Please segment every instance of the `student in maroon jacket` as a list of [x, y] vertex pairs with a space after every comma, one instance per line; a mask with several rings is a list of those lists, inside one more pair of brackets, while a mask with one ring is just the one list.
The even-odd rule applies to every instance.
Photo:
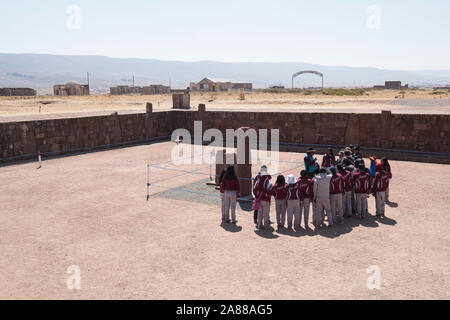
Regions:
[[322, 162], [322, 167], [328, 168], [335, 167], [336, 165], [336, 158], [335, 156], [332, 148], [329, 148], [327, 154], [324, 155]]
[[304, 219], [305, 228], [308, 229], [310, 208], [313, 201], [313, 190], [314, 184], [312, 180], [307, 177], [308, 175], [306, 170], [302, 170], [300, 174], [301, 176], [297, 182], [298, 187], [300, 192], [300, 198], [301, 202], [300, 207], [300, 225], [301, 223], [301, 218], [303, 213]]
[[[330, 182], [330, 199], [331, 213], [334, 220], [338, 215], [340, 218], [340, 223], [344, 222], [343, 198], [343, 194], [345, 193], [344, 184], [344, 179], [341, 174], [337, 172], [336, 168], [333, 167], [329, 169], [333, 175]], [[333, 220], [333, 225], [335, 222]]]
[[389, 174], [385, 171], [383, 163], [378, 163], [376, 167], [376, 174], [373, 183], [372, 187], [372, 191], [376, 198], [376, 214], [378, 218], [385, 217], [386, 192], [389, 186]]
[[289, 175], [287, 181], [288, 185], [287, 190], [287, 219], [288, 229], [292, 229], [292, 221], [294, 216], [294, 227], [297, 231], [300, 227], [300, 194], [297, 182], [297, 180], [294, 175]]
[[364, 218], [367, 211], [367, 200], [369, 196], [371, 187], [370, 182], [370, 174], [366, 172], [364, 164], [360, 164], [357, 172], [353, 176], [353, 181], [356, 199], [356, 205], [358, 216], [360, 219]]
[[[381, 160], [384, 165], [384, 170], [388, 173], [389, 177], [389, 184], [390, 186], [390, 180], [391, 180], [393, 176], [392, 175], [391, 167], [387, 158], [385, 157], [381, 159]], [[389, 203], [389, 186], [388, 187], [386, 191], [386, 203]]]
[[222, 212], [222, 222], [230, 223], [230, 208], [232, 220], [231, 221], [233, 224], [237, 223], [236, 216], [236, 203], [240, 193], [240, 186], [239, 181], [235, 173], [234, 166], [229, 166], [222, 180], [220, 186], [220, 190], [223, 194], [222, 201], [223, 214]]
[[337, 167], [339, 173], [340, 173], [344, 180], [343, 206], [344, 212], [344, 217], [348, 218], [352, 216], [352, 196], [353, 186], [352, 173], [344, 168], [342, 165], [338, 164]]
[[272, 193], [272, 185], [270, 181], [272, 178], [268, 173], [268, 168], [265, 166], [261, 166], [260, 174], [255, 177], [253, 183], [253, 192], [255, 196], [260, 202], [260, 207], [258, 211], [257, 224], [258, 229], [263, 229], [263, 220], [264, 222], [264, 227], [269, 230], [270, 226], [270, 204]]
[[274, 196], [276, 203], [276, 218], [277, 224], [279, 228], [283, 228], [285, 226], [287, 205], [286, 200], [287, 190], [287, 186], [284, 175], [279, 175], [275, 184], [272, 189], [272, 195]]

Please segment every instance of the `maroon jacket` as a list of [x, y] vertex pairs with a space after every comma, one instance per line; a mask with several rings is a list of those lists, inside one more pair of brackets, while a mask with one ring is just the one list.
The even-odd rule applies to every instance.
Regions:
[[343, 170], [339, 172], [342, 176], [344, 180], [344, 188], [345, 192], [350, 192], [353, 190], [353, 186], [354, 186], [352, 178], [352, 173], [349, 171], [347, 170]]
[[377, 172], [374, 179], [372, 187], [372, 192], [384, 192], [388, 189], [389, 185], [389, 175], [386, 171], [382, 170], [382, 171]]
[[336, 163], [335, 156], [331, 156], [327, 154], [325, 155], [324, 156], [322, 162], [322, 167], [328, 168], [337, 166], [336, 165]]
[[275, 198], [277, 200], [285, 200], [287, 196], [287, 184], [278, 186], [276, 183], [275, 185], [272, 189], [272, 194]]
[[314, 184], [312, 180], [313, 179], [301, 178], [300, 178], [297, 183], [298, 187], [300, 191], [300, 200], [302, 201], [307, 198], [312, 199], [313, 199], [313, 188]]
[[287, 188], [287, 200], [300, 200], [300, 192], [298, 184], [294, 184], [292, 185], [288, 185]]
[[341, 174], [337, 173], [337, 174], [333, 176], [330, 182], [330, 194], [342, 194], [344, 191], [344, 179]]
[[355, 191], [355, 193], [361, 194], [364, 193], [369, 194], [370, 192], [370, 174], [365, 172], [361, 172], [357, 171], [353, 176], [353, 180]]
[[233, 180], [229, 180], [225, 177], [224, 176], [220, 185], [220, 192], [223, 193], [226, 191], [235, 191], [238, 193], [240, 193], [240, 184], [238, 179], [237, 178]]
[[255, 177], [253, 184], [253, 192], [256, 198], [261, 200], [260, 201], [270, 202], [272, 193], [272, 186], [270, 183], [270, 179], [273, 178], [269, 175], [259, 176], [259, 175]]

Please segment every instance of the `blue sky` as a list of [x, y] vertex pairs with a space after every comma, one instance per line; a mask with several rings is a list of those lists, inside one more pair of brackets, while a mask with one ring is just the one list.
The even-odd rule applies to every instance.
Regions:
[[[303, 62], [326, 65], [369, 66], [400, 70], [439, 69], [450, 69], [450, 1], [446, 0], [375, 0], [371, 1], [361, 0], [330, 1], [326, 0], [276, 0], [207, 1], [201, 0], [180, 1], [172, 0], [127, 0], [103, 1], [59, 0], [25, 1], [3, 1], [0, 5], [0, 53], [36, 53], [104, 55], [114, 57], [151, 58], [190, 61], [206, 60], [229, 61], [280, 61]], [[66, 25], [71, 16], [66, 12], [69, 5], [76, 5], [81, 9], [79, 29], [70, 30]], [[379, 22], [379, 29], [368, 28], [367, 20]], [[379, 7], [379, 15], [367, 11], [369, 6]]]

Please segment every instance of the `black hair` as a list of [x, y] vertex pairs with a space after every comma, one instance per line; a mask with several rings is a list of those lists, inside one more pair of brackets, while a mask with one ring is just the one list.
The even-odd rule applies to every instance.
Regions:
[[334, 153], [332, 148], [328, 148], [328, 152], [333, 156], [334, 156]]
[[384, 170], [388, 170], [388, 168], [390, 168], [389, 160], [385, 157], [384, 156], [381, 160], [384, 165]]
[[338, 164], [337, 167], [338, 170], [341, 171], [343, 170], [343, 166], [340, 164]]
[[226, 169], [225, 178], [228, 180], [235, 180], [237, 178], [235, 173], [235, 169], [234, 166], [230, 166]]
[[286, 183], [285, 177], [283, 175], [279, 175], [277, 178], [276, 183], [279, 186], [284, 186]]
[[302, 170], [300, 174], [301, 177], [306, 177], [307, 175], [307, 171], [306, 170]]
[[351, 163], [350, 159], [346, 158], [344, 158], [343, 161], [344, 165], [347, 166], [351, 165]]
[[335, 167], [332, 167], [329, 169], [333, 175], [337, 174], [337, 171]]
[[328, 171], [324, 168], [323, 168], [319, 170], [319, 173], [325, 173]]
[[219, 181], [218, 181], [220, 185], [226, 173], [226, 171], [224, 168], [221, 172], [220, 176], [219, 177]]
[[319, 173], [320, 173], [320, 168], [318, 168], [316, 167], [313, 172], [315, 176], [316, 175]]

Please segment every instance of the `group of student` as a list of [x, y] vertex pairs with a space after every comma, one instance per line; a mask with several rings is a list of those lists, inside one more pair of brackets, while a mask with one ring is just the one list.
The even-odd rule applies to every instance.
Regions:
[[[317, 151], [310, 147], [304, 159], [305, 170], [302, 170], [298, 179], [292, 174], [286, 178], [282, 175], [278, 176], [274, 185], [271, 182], [272, 178], [266, 166], [262, 166], [260, 171], [253, 181], [253, 192], [257, 206], [254, 216], [254, 221], [258, 229], [271, 228], [270, 211], [272, 196], [275, 200], [276, 222], [279, 228], [286, 228], [299, 230], [303, 221], [305, 228], [309, 229], [309, 219], [311, 206], [313, 215], [312, 220], [313, 225], [317, 228], [325, 226], [325, 217], [327, 217], [328, 227], [344, 222], [345, 218], [349, 218], [354, 215], [363, 220], [368, 212], [368, 198], [372, 193], [376, 200], [376, 218], [383, 218], [385, 214], [385, 205], [389, 200], [389, 186], [392, 175], [389, 162], [385, 157], [378, 162], [375, 157], [370, 157], [370, 168], [366, 167], [359, 147], [349, 146], [336, 157], [331, 147], [323, 157], [321, 167], [314, 156]], [[239, 179], [236, 175], [234, 167], [230, 165], [220, 178], [220, 190], [222, 198], [222, 223], [236, 223], [236, 202], [240, 195]]]

